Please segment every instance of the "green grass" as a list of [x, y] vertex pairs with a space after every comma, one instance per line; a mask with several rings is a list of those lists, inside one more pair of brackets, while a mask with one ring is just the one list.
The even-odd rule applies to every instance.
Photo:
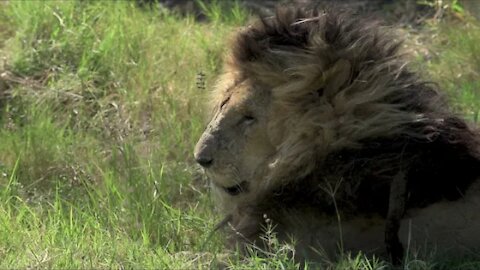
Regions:
[[[216, 253], [221, 249], [216, 238], [205, 244], [208, 233], [213, 227], [215, 220], [205, 182], [194, 168], [191, 150], [202, 129], [202, 91], [196, 88], [195, 79], [198, 72], [205, 72], [207, 85], [217, 70], [225, 36], [234, 25], [220, 20], [213, 24], [197, 24], [190, 18], [180, 18], [163, 10], [150, 11], [138, 9], [132, 2], [106, 3], [12, 1], [2, 9], [3, 27], [9, 27], [13, 31], [3, 50], [8, 56], [9, 77], [19, 83], [12, 83], [11, 96], [2, 108], [0, 136], [1, 195], [0, 268], [46, 267], [51, 268], [92, 268], [129, 267], [184, 268], [196, 263], [195, 257], [205, 245], [210, 253]], [[200, 264], [209, 265], [211, 258], [204, 256]]]
[[[211, 21], [199, 24], [189, 17], [180, 17], [166, 10], [139, 8], [132, 2], [42, 1], [10, 1], [0, 3], [0, 55], [7, 59], [0, 67], [9, 85], [8, 97], [0, 101], [0, 269], [13, 268], [167, 268], [172, 269], [215, 268], [220, 261], [236, 269], [291, 269], [299, 266], [288, 258], [289, 247], [273, 241], [271, 251], [246, 259], [234, 254], [227, 256], [219, 233], [211, 235], [212, 228], [222, 218], [215, 213], [208, 191], [206, 179], [197, 170], [192, 157], [192, 149], [203, 128], [203, 104], [207, 93], [196, 86], [198, 73], [204, 73], [207, 90], [218, 73], [226, 39], [231, 31], [246, 21], [247, 13], [235, 5], [227, 12], [220, 6], [221, 0], [212, 6], [203, 6]], [[473, 117], [480, 107], [475, 76], [480, 70], [478, 31], [466, 31], [457, 37], [452, 30], [443, 29], [449, 36], [449, 45], [437, 48], [443, 56], [429, 63], [434, 78], [451, 93], [461, 111]], [[387, 263], [361, 255], [345, 256], [337, 262], [326, 261], [322, 266], [326, 269], [378, 269], [386, 267]], [[438, 263], [412, 259], [407, 269], [464, 269], [465, 262]], [[463, 71], [459, 88], [456, 84], [457, 79], [449, 69]]]
[[433, 81], [438, 82], [443, 89], [447, 92], [458, 111], [462, 113], [465, 117], [476, 122], [480, 122], [480, 47], [480, 24], [475, 19], [468, 18], [464, 22], [443, 22], [433, 27], [433, 32], [430, 43], [431, 49], [435, 55], [431, 60], [427, 62], [428, 71]]

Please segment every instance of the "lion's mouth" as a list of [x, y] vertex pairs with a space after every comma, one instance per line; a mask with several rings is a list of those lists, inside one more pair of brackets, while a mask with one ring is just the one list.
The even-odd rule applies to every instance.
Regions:
[[247, 192], [248, 190], [248, 182], [246, 181], [244, 181], [239, 184], [229, 187], [223, 187], [224, 191], [230, 195], [233, 196], [235, 196], [243, 192]]

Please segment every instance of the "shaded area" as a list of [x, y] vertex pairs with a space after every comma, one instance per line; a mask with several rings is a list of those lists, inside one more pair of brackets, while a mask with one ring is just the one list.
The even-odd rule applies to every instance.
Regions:
[[[438, 19], [442, 18], [452, 7], [453, 1], [442, 2], [433, 0], [429, 1], [405, 0], [401, 1], [387, 0], [265, 0], [261, 1], [251, 0], [227, 1], [209, 0], [200, 1], [183, 0], [136, 0], [139, 6], [146, 7], [161, 6], [175, 11], [184, 15], [193, 15], [198, 21], [204, 21], [208, 19], [208, 15], [203, 6], [222, 4], [227, 10], [231, 5], [238, 3], [253, 14], [264, 17], [273, 14], [276, 5], [283, 4], [292, 4], [300, 6], [318, 6], [324, 8], [347, 8], [363, 14], [368, 14], [376, 17], [381, 18], [390, 23], [417, 25], [421, 24], [427, 19], [434, 17]], [[466, 0], [461, 2], [468, 10], [472, 10], [472, 14], [480, 14], [480, 6], [470, 1]]]

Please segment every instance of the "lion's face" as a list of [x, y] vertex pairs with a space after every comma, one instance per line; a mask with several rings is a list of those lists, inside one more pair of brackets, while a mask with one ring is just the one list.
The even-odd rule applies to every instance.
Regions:
[[207, 175], [211, 180], [214, 187], [225, 196], [240, 198], [252, 191], [265, 174], [271, 157], [275, 153], [275, 148], [270, 141], [267, 134], [268, 118], [268, 112], [270, 93], [254, 85], [251, 80], [247, 79], [239, 82], [229, 82], [224, 85], [220, 85], [221, 97], [214, 106], [214, 114], [209, 124], [196, 145], [194, 155], [197, 162], [204, 168]]

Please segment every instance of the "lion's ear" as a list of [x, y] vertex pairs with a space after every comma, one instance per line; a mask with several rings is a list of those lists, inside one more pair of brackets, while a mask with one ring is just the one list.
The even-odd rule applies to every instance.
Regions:
[[331, 98], [336, 95], [342, 86], [350, 79], [351, 75], [351, 65], [349, 61], [344, 59], [339, 59], [331, 68], [324, 72], [324, 82], [325, 80], [324, 94], [327, 98]]

